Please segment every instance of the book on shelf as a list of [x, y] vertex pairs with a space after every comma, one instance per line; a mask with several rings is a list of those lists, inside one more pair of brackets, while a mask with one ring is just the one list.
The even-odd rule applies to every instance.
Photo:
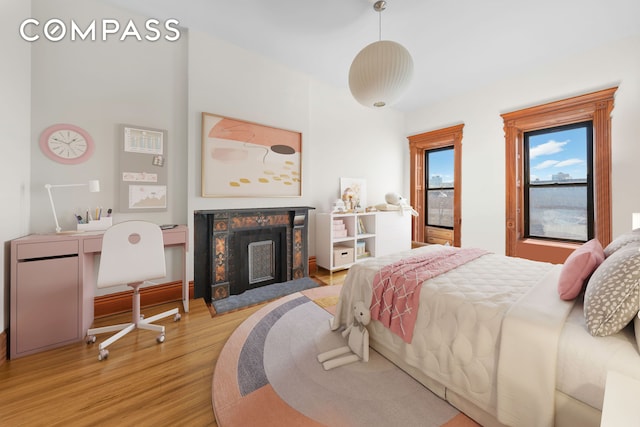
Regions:
[[367, 232], [363, 221], [361, 217], [358, 217], [358, 234], [366, 234]]

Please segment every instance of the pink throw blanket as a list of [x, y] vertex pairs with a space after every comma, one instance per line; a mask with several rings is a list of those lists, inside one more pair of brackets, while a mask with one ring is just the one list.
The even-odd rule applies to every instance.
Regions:
[[414, 327], [417, 316], [420, 292], [422, 283], [426, 280], [448, 271], [489, 252], [474, 248], [464, 249], [448, 247], [438, 251], [404, 259], [384, 267], [378, 271], [374, 277], [372, 299], [370, 307], [371, 319], [378, 320], [406, 342], [411, 343]]

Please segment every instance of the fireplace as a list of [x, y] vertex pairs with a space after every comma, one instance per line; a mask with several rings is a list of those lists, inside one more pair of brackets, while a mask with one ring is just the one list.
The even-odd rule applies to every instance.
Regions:
[[194, 211], [194, 292], [196, 298], [203, 297], [208, 301], [221, 299], [258, 287], [308, 276], [308, 213], [309, 207], [219, 210]]
[[235, 241], [229, 256], [230, 266], [229, 295], [236, 295], [250, 289], [288, 280], [287, 269], [288, 247], [286, 237], [286, 227], [268, 227], [255, 230], [241, 231], [236, 233]]

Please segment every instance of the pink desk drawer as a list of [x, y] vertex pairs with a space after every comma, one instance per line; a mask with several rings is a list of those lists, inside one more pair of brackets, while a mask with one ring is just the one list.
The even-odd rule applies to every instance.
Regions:
[[17, 245], [17, 259], [20, 260], [51, 257], [78, 254], [79, 249], [77, 240], [70, 240], [68, 241], [45, 242], [29, 243], [25, 243]]
[[102, 234], [94, 237], [87, 237], [83, 238], [83, 253], [94, 253], [101, 252], [102, 246]]
[[183, 245], [187, 240], [187, 232], [185, 228], [177, 228], [176, 229], [166, 230], [163, 231], [163, 241], [165, 246], [176, 245]]

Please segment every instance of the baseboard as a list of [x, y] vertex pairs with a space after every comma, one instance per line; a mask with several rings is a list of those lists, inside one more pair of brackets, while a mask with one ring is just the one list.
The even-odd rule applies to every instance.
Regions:
[[311, 256], [308, 261], [309, 275], [312, 276], [316, 274], [317, 272], [317, 267], [316, 258], [315, 256]]
[[7, 339], [8, 335], [7, 330], [1, 332], [0, 335], [0, 365], [1, 365], [8, 359], [8, 355], [7, 350], [8, 352]]
[[[164, 284], [147, 287], [140, 289], [141, 307], [149, 306], [182, 300], [182, 282], [178, 281]], [[132, 297], [133, 291], [125, 291], [94, 297], [94, 318], [130, 311], [132, 307]], [[189, 282], [189, 298], [193, 300], [194, 290], [193, 282]]]
[[[126, 312], [131, 310], [132, 296], [132, 291], [125, 291], [94, 297], [94, 317], [101, 317]], [[177, 281], [168, 283], [144, 288], [140, 289], [142, 307], [166, 303], [174, 301], [180, 301], [182, 298], [182, 282]], [[309, 276], [316, 275], [317, 269], [316, 257], [309, 257]], [[194, 290], [194, 284], [190, 281], [189, 288], [189, 298], [193, 300]], [[3, 353], [6, 358], [6, 334], [4, 334], [5, 350]]]
[[[141, 306], [148, 306], [182, 300], [182, 282], [178, 281], [140, 289], [141, 299]], [[94, 298], [94, 317], [101, 317], [119, 313], [126, 312], [131, 310], [132, 296], [132, 291], [124, 291]], [[0, 366], [8, 359], [8, 348], [7, 344], [8, 332], [5, 330], [0, 333]], [[317, 272], [316, 256], [309, 257], [309, 275], [312, 276]], [[193, 300], [194, 290], [194, 285], [191, 281], [189, 284], [189, 298]]]

